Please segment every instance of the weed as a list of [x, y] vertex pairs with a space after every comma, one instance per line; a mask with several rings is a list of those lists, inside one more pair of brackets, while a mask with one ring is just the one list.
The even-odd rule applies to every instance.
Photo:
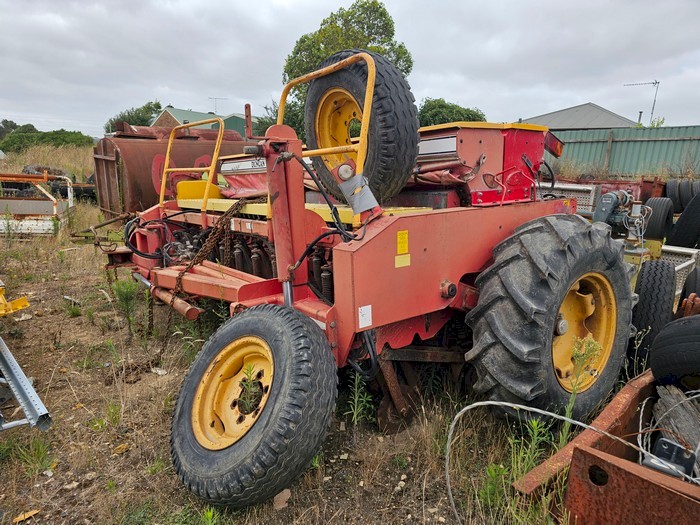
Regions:
[[115, 480], [111, 479], [109, 480], [108, 480], [105, 486], [106, 490], [109, 492], [115, 492], [117, 488], [117, 484]]
[[219, 512], [215, 507], [207, 506], [204, 510], [201, 515], [201, 525], [216, 525], [221, 523], [221, 516]]
[[349, 408], [343, 415], [350, 415], [353, 424], [356, 425], [363, 421], [373, 422], [375, 419], [375, 409], [372, 398], [367, 390], [364, 378], [354, 370], [351, 377], [351, 389], [349, 399]]
[[240, 381], [241, 393], [237, 401], [240, 412], [245, 415], [253, 413], [259, 405], [263, 395], [262, 384], [260, 380], [262, 377], [262, 370], [256, 374], [253, 364], [247, 364], [244, 369], [244, 373], [245, 377]]
[[152, 476], [164, 471], [169, 466], [167, 462], [160, 458], [156, 458], [152, 463], [147, 466], [146, 470], [147, 474]]
[[50, 469], [54, 461], [54, 457], [50, 453], [50, 444], [45, 440], [39, 437], [35, 437], [26, 445], [21, 445], [16, 449], [17, 457], [24, 465], [26, 473], [30, 476], [34, 476], [46, 470]]
[[66, 309], [68, 317], [73, 318], [78, 317], [82, 315], [81, 309], [79, 305], [75, 303], [72, 302], [67, 305]]
[[18, 439], [14, 436], [10, 436], [0, 442], [0, 465], [11, 460], [16, 456], [19, 445]]
[[403, 454], [399, 453], [399, 454], [394, 455], [392, 459], [393, 464], [400, 469], [403, 470], [407, 468], [409, 464], [409, 459]]
[[312, 459], [310, 464], [309, 467], [311, 470], [317, 470], [322, 466], [323, 462], [323, 457], [322, 452], [318, 452]]
[[94, 308], [90, 307], [86, 307], [85, 310], [85, 315], [90, 324], [95, 325], [95, 312]]
[[99, 432], [104, 430], [109, 427], [117, 427], [121, 421], [121, 405], [110, 402], [106, 405], [105, 416], [103, 417], [91, 419], [88, 423], [88, 427], [94, 431]]
[[506, 494], [505, 487], [508, 474], [508, 468], [501, 464], [491, 464], [486, 467], [486, 480], [480, 488], [478, 493], [479, 499], [482, 505], [488, 508], [498, 507], [505, 499]]
[[117, 305], [125, 319], [127, 326], [129, 337], [130, 339], [133, 335], [133, 328], [134, 315], [138, 286], [138, 282], [129, 279], [125, 280], [118, 280], [113, 285], [113, 289]]

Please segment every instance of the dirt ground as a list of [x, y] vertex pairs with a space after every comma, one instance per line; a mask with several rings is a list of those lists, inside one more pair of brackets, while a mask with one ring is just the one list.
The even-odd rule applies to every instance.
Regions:
[[[181, 381], [205, 334], [200, 334], [197, 326], [176, 318], [169, 328], [167, 306], [155, 306], [154, 336], [145, 338], [146, 313], [145, 296], [140, 291], [132, 311], [135, 335], [129, 337], [126, 320], [110, 289], [103, 267], [106, 258], [93, 246], [71, 244], [63, 232], [57, 239], [0, 240], [0, 278], [7, 283], [7, 298], [27, 295], [32, 306], [16, 315], [0, 318], [0, 333], [28, 376], [35, 377], [35, 387], [49, 409], [54, 423], [47, 433], [24, 427], [0, 434], [0, 523], [8, 523], [25, 512], [39, 510], [27, 523], [74, 524], [305, 523], [383, 523], [454, 523], [444, 481], [444, 446], [450, 419], [466, 400], [444, 394], [425, 398], [411, 427], [394, 436], [383, 436], [372, 421], [353, 424], [348, 413], [349, 377], [342, 375], [340, 397], [332, 430], [319, 456], [290, 488], [291, 495], [285, 507], [277, 510], [272, 502], [241, 510], [213, 509], [184, 489], [172, 468], [168, 448], [171, 414]], [[483, 481], [485, 466], [502, 458], [505, 440], [504, 424], [484, 413], [472, 415], [460, 429], [460, 444], [453, 459], [459, 465], [455, 488], [461, 509], [468, 513], [475, 503], [465, 500], [465, 491]], [[97, 209], [81, 204], [78, 222], [95, 223]], [[14, 410], [11, 404], [2, 408], [7, 416]], [[119, 279], [129, 279], [128, 272], [121, 270]]]

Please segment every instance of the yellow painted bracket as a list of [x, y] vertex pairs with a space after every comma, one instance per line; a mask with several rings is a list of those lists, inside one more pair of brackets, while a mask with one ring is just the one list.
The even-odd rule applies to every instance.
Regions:
[[11, 301], [7, 301], [5, 297], [5, 287], [4, 283], [0, 280], [0, 316], [8, 315], [20, 310], [26, 308], [30, 306], [28, 301], [26, 297], [22, 297], [15, 299]]
[[300, 84], [309, 82], [314, 79], [331, 74], [357, 62], [364, 61], [367, 66], [367, 79], [364, 102], [362, 112], [361, 127], [359, 139], [350, 145], [333, 147], [311, 150], [304, 150], [301, 156], [305, 157], [354, 152], [357, 154], [356, 168], [358, 172], [362, 172], [367, 153], [367, 142], [376, 75], [376, 68], [374, 60], [368, 53], [360, 52], [326, 67], [292, 80], [283, 88], [278, 107], [277, 125], [283, 124], [286, 106], [287, 97], [291, 89]]

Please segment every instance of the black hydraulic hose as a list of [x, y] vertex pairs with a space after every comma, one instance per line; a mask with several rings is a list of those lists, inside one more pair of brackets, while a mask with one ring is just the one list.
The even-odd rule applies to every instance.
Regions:
[[124, 231], [124, 240], [127, 247], [134, 253], [144, 258], [155, 260], [162, 260], [163, 258], [162, 254], [150, 254], [142, 252], [135, 247], [130, 241], [130, 237], [133, 232], [131, 229], [132, 224], [138, 221], [140, 219], [137, 217], [129, 221], [125, 224]]
[[369, 370], [362, 369], [360, 365], [352, 359], [348, 358], [348, 364], [359, 374], [364, 378], [369, 381], [375, 378], [379, 369], [377, 359], [377, 355], [375, 343], [369, 333], [370, 332], [363, 332], [362, 334], [370, 361], [371, 365]]
[[296, 270], [301, 264], [304, 260], [311, 252], [317, 243], [324, 238], [333, 235], [342, 235], [341, 231], [335, 230], [329, 230], [322, 233], [312, 240], [310, 244], [306, 248], [298, 260], [292, 268], [292, 270]]
[[554, 173], [552, 169], [547, 162], [543, 160], [543, 163], [549, 172], [550, 174], [551, 179], [551, 183], [550, 190], [554, 190], [555, 182], [555, 177]]
[[337, 209], [330, 199], [330, 198], [322, 184], [315, 174], [306, 164], [301, 157], [295, 154], [294, 157], [302, 166], [312, 179], [317, 186], [319, 190], [330, 209], [333, 221], [340, 234], [347, 243], [355, 237], [346, 231], [338, 213]]

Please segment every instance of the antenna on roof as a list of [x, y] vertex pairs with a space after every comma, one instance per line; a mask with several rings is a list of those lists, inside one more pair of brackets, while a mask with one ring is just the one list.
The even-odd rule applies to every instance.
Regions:
[[217, 114], [218, 114], [217, 107], [217, 102], [221, 100], [228, 100], [228, 98], [224, 97], [208, 97], [209, 100], [214, 100], [214, 113]]
[[632, 86], [652, 85], [656, 87], [653, 101], [650, 118], [650, 126], [652, 125], [655, 106], [657, 96], [658, 92], [658, 88], [661, 81], [655, 80], [651, 82], [636, 83], [624, 84], [625, 87]]

